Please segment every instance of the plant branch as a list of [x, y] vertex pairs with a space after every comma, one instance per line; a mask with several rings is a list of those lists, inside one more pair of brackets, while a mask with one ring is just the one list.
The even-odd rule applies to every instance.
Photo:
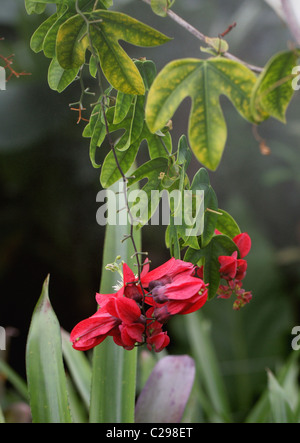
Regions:
[[[171, 10], [169, 8], [166, 12], [169, 17], [185, 29], [195, 37], [199, 40], [205, 43], [214, 49], [207, 41], [208, 37], [202, 33], [182, 18]], [[226, 52], [221, 55], [231, 60], [236, 61], [244, 65], [254, 72], [258, 73], [262, 73], [263, 68], [250, 64], [240, 59], [229, 52]], [[151, 0], [141, 0], [144, 2], [151, 6]]]
[[300, 43], [300, 27], [295, 17], [295, 14], [291, 5], [291, 4], [290, 0], [281, 0], [282, 7], [290, 30], [299, 45]]

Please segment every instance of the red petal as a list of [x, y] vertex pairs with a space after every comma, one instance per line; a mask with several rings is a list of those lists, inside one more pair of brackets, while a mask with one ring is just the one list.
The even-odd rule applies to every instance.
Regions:
[[243, 258], [248, 254], [251, 248], [251, 240], [250, 236], [246, 233], [241, 233], [233, 238], [233, 240], [238, 247], [238, 248], [240, 252], [240, 257]]
[[221, 265], [219, 270], [222, 275], [228, 277], [232, 279], [235, 277], [237, 269], [237, 259], [231, 256], [219, 256], [218, 258], [220, 265]]
[[107, 311], [113, 316], [119, 318], [122, 322], [127, 323], [133, 323], [137, 321], [140, 317], [141, 313], [140, 309], [135, 301], [124, 297], [119, 297], [121, 298], [116, 298], [111, 300], [106, 306]]
[[164, 295], [170, 300], [188, 300], [200, 291], [203, 287], [203, 283], [200, 279], [193, 277], [187, 276], [189, 277], [184, 276], [177, 278], [175, 282], [168, 285], [166, 285]]
[[194, 270], [194, 265], [191, 263], [182, 261], [173, 257], [162, 265], [155, 269], [149, 272], [142, 280], [142, 284], [146, 286], [152, 281], [158, 280], [165, 276], [172, 278], [180, 273], [185, 272], [191, 275]]
[[96, 340], [97, 344], [104, 340], [109, 332], [116, 326], [116, 319], [112, 318], [111, 315], [106, 312], [104, 313], [96, 313], [91, 317], [82, 321], [75, 326], [72, 331], [70, 335], [70, 339], [76, 349], [84, 347], [89, 346], [89, 348], [95, 346], [95, 344], [91, 346], [92, 342]]
[[124, 286], [127, 283], [136, 281], [136, 280], [135, 276], [133, 272], [130, 268], [125, 262], [123, 265], [123, 276]]

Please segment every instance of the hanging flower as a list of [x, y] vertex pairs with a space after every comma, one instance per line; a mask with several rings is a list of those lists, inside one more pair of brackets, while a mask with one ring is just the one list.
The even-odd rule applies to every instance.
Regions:
[[113, 336], [114, 341], [126, 349], [132, 349], [136, 342], [142, 342], [146, 319], [142, 316], [140, 308], [135, 301], [122, 296], [119, 291], [118, 293], [109, 295], [106, 301], [94, 315], [87, 319], [82, 321], [72, 330], [70, 338], [75, 349], [82, 350], [87, 350], [92, 348], [99, 344], [109, 336]]
[[112, 336], [115, 343], [127, 350], [131, 350], [138, 344], [146, 344], [149, 349], [159, 352], [169, 344], [170, 338], [163, 329], [170, 316], [177, 314], [188, 314], [201, 308], [207, 300], [207, 289], [202, 279], [194, 277], [195, 268], [193, 264], [172, 258], [164, 264], [149, 272], [149, 263], [145, 262], [139, 280], [125, 262], [122, 267], [123, 277], [116, 293], [110, 294], [96, 294], [96, 298], [99, 308], [95, 314], [77, 324], [72, 331], [70, 338], [75, 349], [84, 351], [93, 348], [105, 340], [108, 336]]
[[[249, 291], [246, 292], [242, 287], [242, 280], [245, 278], [247, 269], [247, 261], [244, 259], [248, 254], [251, 248], [251, 241], [250, 236], [246, 233], [241, 233], [233, 238], [234, 243], [237, 245], [239, 251], [240, 257], [238, 260], [238, 252], [236, 251], [230, 256], [219, 256], [218, 258], [220, 265], [219, 271], [222, 278], [227, 281], [227, 285], [220, 285], [217, 292], [219, 298], [227, 299], [234, 295], [237, 297], [234, 303], [233, 307], [235, 310], [239, 310], [252, 300], [252, 293]], [[219, 231], [215, 231], [216, 235], [221, 234]]]
[[207, 302], [207, 290], [206, 286], [202, 280], [193, 276], [195, 269], [195, 265], [173, 258], [163, 265], [151, 271], [144, 274], [141, 279], [142, 285], [150, 291], [151, 296], [146, 296], [146, 301], [149, 305], [154, 306], [154, 316], [159, 322], [164, 323], [173, 315], [178, 314], [186, 314], [191, 313], [201, 308]]

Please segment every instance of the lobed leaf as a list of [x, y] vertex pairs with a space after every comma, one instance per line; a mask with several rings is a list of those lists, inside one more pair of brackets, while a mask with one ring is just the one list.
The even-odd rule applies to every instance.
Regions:
[[237, 62], [219, 57], [207, 60], [191, 59], [176, 60], [165, 66], [155, 79], [150, 89], [146, 106], [146, 120], [150, 130], [154, 133], [163, 127], [171, 118], [182, 101], [187, 97], [191, 97], [192, 105], [189, 120], [188, 136], [191, 148], [198, 160], [210, 169], [215, 170], [218, 166], [222, 156], [227, 136], [227, 128], [219, 101], [220, 95], [226, 95], [232, 102], [240, 114], [252, 123], [253, 119], [251, 114], [250, 101], [253, 88], [256, 82], [256, 77], [248, 68]]
[[[170, 40], [168, 37], [148, 26], [122, 13], [102, 10], [96, 10], [87, 16], [89, 21], [94, 23], [89, 25], [89, 32], [93, 46], [96, 51], [100, 61], [101, 68], [109, 83], [116, 89], [127, 94], [140, 95], [144, 95], [145, 91], [145, 87], [141, 76], [137, 67], [119, 44], [119, 39], [137, 46], [147, 47], [160, 45]], [[71, 18], [60, 27], [57, 37], [57, 53], [58, 61], [64, 69], [79, 68], [85, 61], [85, 53], [90, 41], [87, 36], [87, 25], [83, 18], [79, 15]]]

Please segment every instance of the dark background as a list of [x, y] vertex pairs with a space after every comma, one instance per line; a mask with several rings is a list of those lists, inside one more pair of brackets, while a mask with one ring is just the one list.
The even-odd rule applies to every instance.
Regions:
[[[79, 100], [79, 85], [73, 85], [61, 94], [50, 90], [47, 83], [48, 60], [41, 54], [34, 54], [28, 47], [32, 33], [47, 15], [27, 16], [22, 0], [0, 0], [0, 36], [5, 37], [5, 42], [0, 42], [0, 53], [6, 55], [15, 54], [15, 68], [33, 75], [11, 80], [0, 94], [0, 326], [15, 328], [19, 332], [11, 340], [9, 362], [21, 375], [25, 376], [25, 345], [32, 312], [40, 294], [44, 279], [50, 274], [50, 296], [52, 304], [63, 328], [70, 331], [78, 321], [95, 312], [94, 296], [99, 287], [104, 231], [96, 222], [96, 195], [100, 189], [99, 170], [93, 168], [89, 159], [89, 140], [81, 137], [85, 123], [76, 124], [77, 114], [69, 111], [69, 103]], [[253, 241], [245, 287], [253, 292], [253, 301], [241, 312], [233, 312], [231, 301], [214, 299], [202, 311], [211, 322], [214, 341], [224, 375], [237, 410], [247, 409], [266, 381], [265, 367], [274, 367], [287, 358], [291, 351], [291, 329], [300, 322], [300, 244], [300, 216], [299, 191], [300, 181], [299, 128], [300, 92], [296, 92], [288, 111], [286, 125], [271, 119], [258, 128], [271, 150], [271, 155], [263, 156], [253, 135], [251, 125], [242, 119], [228, 101], [222, 97], [222, 103], [228, 127], [228, 139], [221, 165], [210, 177], [221, 207], [236, 218], [242, 230], [249, 233]], [[206, 35], [216, 36], [236, 20], [237, 26], [228, 37], [231, 52], [250, 63], [263, 66], [273, 54], [286, 49], [291, 36], [285, 26], [263, 0], [242, 1], [238, 0], [177, 0], [174, 10]], [[127, 1], [115, 0], [115, 7], [175, 38], [169, 45], [153, 49], [126, 47], [135, 58], [143, 56], [154, 60], [159, 71], [169, 60], [186, 57], [201, 57], [200, 42], [170, 20], [154, 16], [148, 6], [137, 0]], [[155, 267], [169, 258], [164, 242], [164, 230], [150, 226], [143, 230], [143, 250], [148, 250]], [[180, 135], [186, 131], [190, 103], [188, 99], [182, 103], [173, 120], [174, 149]], [[185, 336], [178, 318], [171, 323], [172, 353], [186, 352]], [[193, 161], [189, 172], [192, 177], [200, 165]], [[99, 153], [99, 160], [103, 159], [108, 148]]]

